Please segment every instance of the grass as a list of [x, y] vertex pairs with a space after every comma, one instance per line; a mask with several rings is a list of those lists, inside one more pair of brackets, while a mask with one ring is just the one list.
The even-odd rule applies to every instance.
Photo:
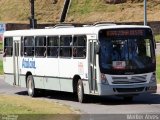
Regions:
[[[4, 61], [0, 60], [0, 74], [1, 76], [4, 72], [3, 71], [3, 62]], [[3, 49], [3, 44], [1, 40], [0, 42], [0, 51], [4, 50]]]
[[1, 40], [0, 43], [0, 52], [3, 48], [3, 44]]
[[[41, 100], [37, 98], [36, 99], [28, 97], [4, 95], [1, 94], [0, 97], [0, 114], [3, 115], [16, 115], [21, 116], [21, 120], [23, 116], [23, 119], [33, 119], [33, 118], [38, 120], [39, 118], [40, 120], [47, 119], [51, 119], [51, 117], [55, 119], [53, 120], [58, 120], [59, 118], [67, 120], [71, 119], [75, 118], [74, 119], [79, 117], [78, 114], [74, 116], [74, 115], [67, 117], [64, 114], [75, 114], [77, 113], [70, 108], [70, 107], [64, 105], [58, 104], [60, 103], [53, 102], [46, 100]], [[63, 114], [63, 115], [62, 116], [58, 114]]]
[[156, 35], [155, 34], [155, 39], [157, 43], [160, 43], [160, 34]]
[[[88, 22], [105, 21], [119, 22], [124, 21], [122, 22], [128, 21], [126, 22], [137, 21], [143, 21], [143, 1], [141, 0], [138, 2], [130, 2], [134, 0], [127, 0], [127, 3], [112, 5], [114, 4], [106, 4], [104, 1], [106, 0], [72, 0], [70, 8], [67, 15], [66, 22], [84, 23]], [[27, 23], [29, 22], [28, 17], [30, 17], [30, 5], [29, 0], [0, 0], [0, 6], [4, 6], [0, 8], [0, 13], [1, 11], [0, 17], [0, 21], [5, 22]], [[63, 0], [58, 0], [57, 4], [53, 4], [52, 0], [35, 0], [35, 18], [41, 23], [54, 23], [59, 22], [64, 2]], [[159, 10], [160, 4], [160, 2], [156, 1], [148, 0], [147, 5], [148, 21], [158, 21], [158, 18], [160, 18]]]
[[[78, 22], [82, 23], [91, 22], [105, 21], [114, 22], [136, 22], [143, 21], [143, 1], [135, 2], [131, 2], [131, 0], [127, 0], [127, 2], [122, 4], [105, 4], [104, 0], [76, 0], [72, 1], [66, 20], [70, 22]], [[160, 7], [160, 3], [156, 1], [155, 2], [154, 6], [152, 0], [148, 0], [147, 3], [148, 6], [147, 7], [148, 13], [147, 11], [148, 17], [148, 21], [158, 21], [157, 16], [160, 16], [160, 15], [155, 12], [159, 10], [158, 8]]]
[[3, 62], [4, 61], [0, 60], [0, 75], [3, 75], [4, 71], [3, 73]]
[[160, 83], [160, 54], [158, 57], [157, 55], [157, 59], [156, 63], [157, 61], [157, 65], [156, 68], [157, 66], [156, 70], [157, 80], [158, 83]]

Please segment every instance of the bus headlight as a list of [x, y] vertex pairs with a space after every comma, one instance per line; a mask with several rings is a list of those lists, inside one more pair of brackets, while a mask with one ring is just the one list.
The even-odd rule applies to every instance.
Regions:
[[101, 83], [104, 84], [108, 84], [108, 82], [105, 74], [101, 73]]
[[156, 73], [153, 73], [151, 77], [150, 83], [152, 83], [156, 82]]

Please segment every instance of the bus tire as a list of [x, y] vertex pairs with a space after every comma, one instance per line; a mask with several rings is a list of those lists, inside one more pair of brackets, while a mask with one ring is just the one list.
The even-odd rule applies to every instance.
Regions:
[[36, 95], [37, 90], [35, 89], [34, 80], [32, 75], [29, 75], [27, 78], [27, 85], [28, 95], [32, 97], [35, 97]]
[[81, 79], [79, 81], [78, 79], [77, 90], [77, 94], [78, 100], [80, 103], [84, 103], [85, 101], [85, 97], [83, 83]]

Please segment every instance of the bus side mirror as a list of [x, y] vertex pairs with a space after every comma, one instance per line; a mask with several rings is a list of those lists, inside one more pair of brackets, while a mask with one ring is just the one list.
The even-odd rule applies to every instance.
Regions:
[[100, 54], [99, 53], [100, 46], [98, 42], [97, 42], [95, 46], [95, 50], [96, 54]]

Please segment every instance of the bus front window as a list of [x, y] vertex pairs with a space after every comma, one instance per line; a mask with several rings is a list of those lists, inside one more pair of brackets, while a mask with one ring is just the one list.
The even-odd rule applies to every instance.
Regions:
[[128, 72], [133, 73], [131, 74], [138, 73], [143, 73], [151, 71], [154, 69], [155, 69], [155, 58], [154, 54], [153, 49], [152, 39], [144, 37], [135, 37], [137, 36], [131, 37], [126, 37], [128, 36], [120, 37], [114, 37], [110, 38], [108, 37], [104, 37], [103, 35], [99, 37], [100, 43], [100, 51], [99, 55], [100, 63], [100, 69], [102, 73], [119, 74], [124, 74]]

